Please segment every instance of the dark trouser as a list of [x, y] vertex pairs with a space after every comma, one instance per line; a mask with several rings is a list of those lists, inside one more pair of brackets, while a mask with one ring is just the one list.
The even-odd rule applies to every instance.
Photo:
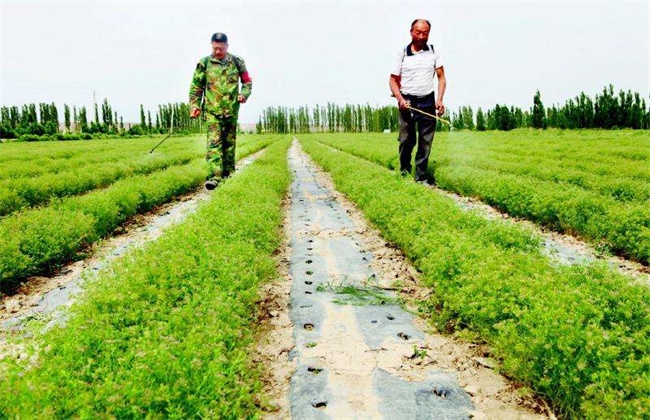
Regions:
[[[398, 137], [399, 144], [400, 164], [400, 170], [411, 173], [411, 160], [412, 152], [417, 142], [418, 147], [416, 152], [415, 159], [416, 170], [415, 179], [419, 181], [427, 179], [427, 166], [436, 127], [436, 120], [432, 118], [411, 110], [405, 109], [400, 111], [400, 129]], [[406, 100], [409, 100], [412, 108], [416, 108], [428, 113], [435, 115], [435, 95], [433, 92], [425, 97], [418, 97], [410, 95], [403, 95]], [[417, 128], [417, 140], [416, 137], [416, 126]]]

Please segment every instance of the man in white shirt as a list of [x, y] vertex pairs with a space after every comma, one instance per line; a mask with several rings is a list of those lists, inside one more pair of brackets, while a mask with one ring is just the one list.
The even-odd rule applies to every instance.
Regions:
[[[415, 108], [434, 115], [442, 115], [444, 111], [443, 98], [446, 86], [446, 82], [443, 64], [438, 50], [428, 43], [431, 26], [428, 20], [417, 19], [412, 23], [410, 32], [412, 40], [410, 44], [399, 52], [394, 63], [389, 80], [389, 85], [392, 93], [397, 99], [400, 112], [399, 150], [400, 156], [400, 170], [404, 173], [411, 173], [411, 156], [416, 143], [418, 147], [415, 158], [416, 171], [414, 180], [426, 183], [428, 162], [436, 126], [436, 119], [427, 116], [417, 112], [413, 112], [408, 108]], [[436, 101], [434, 86], [434, 79], [437, 75], [438, 81], [438, 96]]]

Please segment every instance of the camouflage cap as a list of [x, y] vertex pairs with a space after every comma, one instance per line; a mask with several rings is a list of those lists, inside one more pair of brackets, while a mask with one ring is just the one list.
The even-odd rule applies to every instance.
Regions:
[[214, 33], [211, 38], [211, 42], [223, 43], [227, 43], [228, 41], [226, 34], [218, 32], [216, 33]]

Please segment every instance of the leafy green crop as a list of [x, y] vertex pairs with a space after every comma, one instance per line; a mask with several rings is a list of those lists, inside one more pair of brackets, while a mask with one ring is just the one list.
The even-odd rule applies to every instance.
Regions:
[[506, 222], [486, 219], [458, 208], [453, 201], [380, 166], [315, 142], [319, 136], [301, 138], [306, 149], [318, 163], [331, 173], [337, 187], [359, 206], [371, 223], [380, 229], [384, 238], [398, 245], [422, 273], [423, 284], [433, 289], [434, 294], [420, 305], [423, 313], [431, 316], [440, 329], [448, 331], [467, 329], [474, 331], [491, 345], [506, 374], [530, 386], [541, 395], [549, 399], [560, 413], [568, 416], [605, 417], [613, 418], [650, 416], [650, 290], [603, 266], [558, 267], [543, 255], [539, 241], [528, 231]]
[[[173, 167], [146, 175], [133, 176], [117, 181], [107, 188], [76, 197], [70, 197], [53, 202], [50, 206], [18, 212], [0, 220], [0, 293], [8, 282], [17, 282], [29, 276], [47, 271], [68, 260], [76, 258], [78, 252], [88, 245], [112, 233], [117, 227], [136, 214], [146, 212], [157, 205], [162, 204], [183, 193], [191, 190], [204, 181], [207, 169], [202, 159], [195, 159], [191, 164]], [[266, 146], [276, 139], [267, 136], [252, 139], [237, 149], [237, 155], [240, 159]]]
[[[437, 133], [429, 167], [439, 187], [467, 196], [476, 197], [514, 216], [526, 218], [557, 231], [580, 236], [598, 247], [646, 264], [650, 264], [650, 136], [647, 131], [551, 131], [547, 132], [515, 131], [506, 133]], [[318, 135], [311, 138], [392, 169], [399, 168], [397, 145], [394, 135], [375, 134], [351, 135]]]
[[288, 139], [275, 143], [253, 164], [215, 190], [210, 200], [185, 222], [168, 230], [157, 241], [117, 262], [89, 285], [83, 299], [72, 307], [66, 327], [56, 327], [33, 341], [40, 349], [37, 366], [30, 367], [15, 361], [2, 360], [5, 375], [0, 382], [0, 417], [57, 417], [246, 418], [255, 416], [263, 399], [259, 377], [260, 367], [253, 363], [251, 356], [255, 327], [259, 285], [278, 276], [272, 254], [280, 244], [281, 202], [289, 185], [286, 151], [289, 143]]
[[[26, 153], [32, 149], [32, 159], [18, 159], [0, 164], [0, 217], [24, 208], [47, 204], [52, 199], [81, 194], [99, 188], [105, 188], [118, 180], [137, 175], [152, 173], [172, 166], [185, 164], [204, 155], [205, 151], [205, 138], [193, 137], [171, 137], [152, 154], [148, 153], [153, 146], [151, 142], [142, 140], [83, 141], [71, 142], [64, 147], [59, 143], [50, 144], [50, 148], [37, 148], [35, 143], [13, 144], [14, 152]], [[258, 137], [244, 136], [240, 144], [254, 143], [268, 141], [270, 136]], [[59, 148], [65, 148], [69, 153], [60, 157], [61, 152]]]

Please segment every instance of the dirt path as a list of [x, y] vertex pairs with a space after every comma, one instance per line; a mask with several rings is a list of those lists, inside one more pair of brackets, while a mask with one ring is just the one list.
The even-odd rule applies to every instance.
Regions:
[[[16, 294], [3, 298], [0, 304], [0, 357], [2, 357], [2, 348], [8, 334], [19, 333], [25, 321], [32, 319], [47, 320], [46, 328], [54, 324], [65, 320], [65, 313], [59, 309], [71, 305], [75, 298], [83, 289], [83, 282], [95, 277], [98, 272], [112, 261], [133, 249], [141, 247], [157, 238], [169, 227], [179, 223], [195, 212], [199, 205], [210, 197], [210, 193], [202, 188], [173, 202], [162, 205], [148, 214], [137, 216], [120, 229], [123, 233], [109, 238], [97, 245], [89, 258], [72, 263], [62, 268], [58, 274], [50, 277], [33, 277], [27, 280]], [[237, 169], [241, 170], [257, 159], [263, 150], [241, 160], [237, 164]]]
[[264, 363], [269, 374], [265, 391], [271, 400], [267, 415], [271, 418], [369, 418], [538, 418], [541, 410], [533, 401], [522, 398], [506, 380], [494, 372], [492, 360], [484, 357], [480, 347], [428, 332], [426, 324], [396, 303], [397, 295], [390, 292], [396, 280], [400, 279], [406, 293], [400, 296], [410, 303], [427, 292], [418, 286], [417, 273], [397, 250], [390, 248], [377, 232], [367, 226], [360, 212], [334, 189], [328, 175], [319, 170], [294, 142], [289, 154], [289, 164], [294, 176], [285, 227], [289, 239], [281, 264], [285, 274], [285, 282], [267, 287], [265, 296], [267, 332], [261, 339], [259, 362]]

